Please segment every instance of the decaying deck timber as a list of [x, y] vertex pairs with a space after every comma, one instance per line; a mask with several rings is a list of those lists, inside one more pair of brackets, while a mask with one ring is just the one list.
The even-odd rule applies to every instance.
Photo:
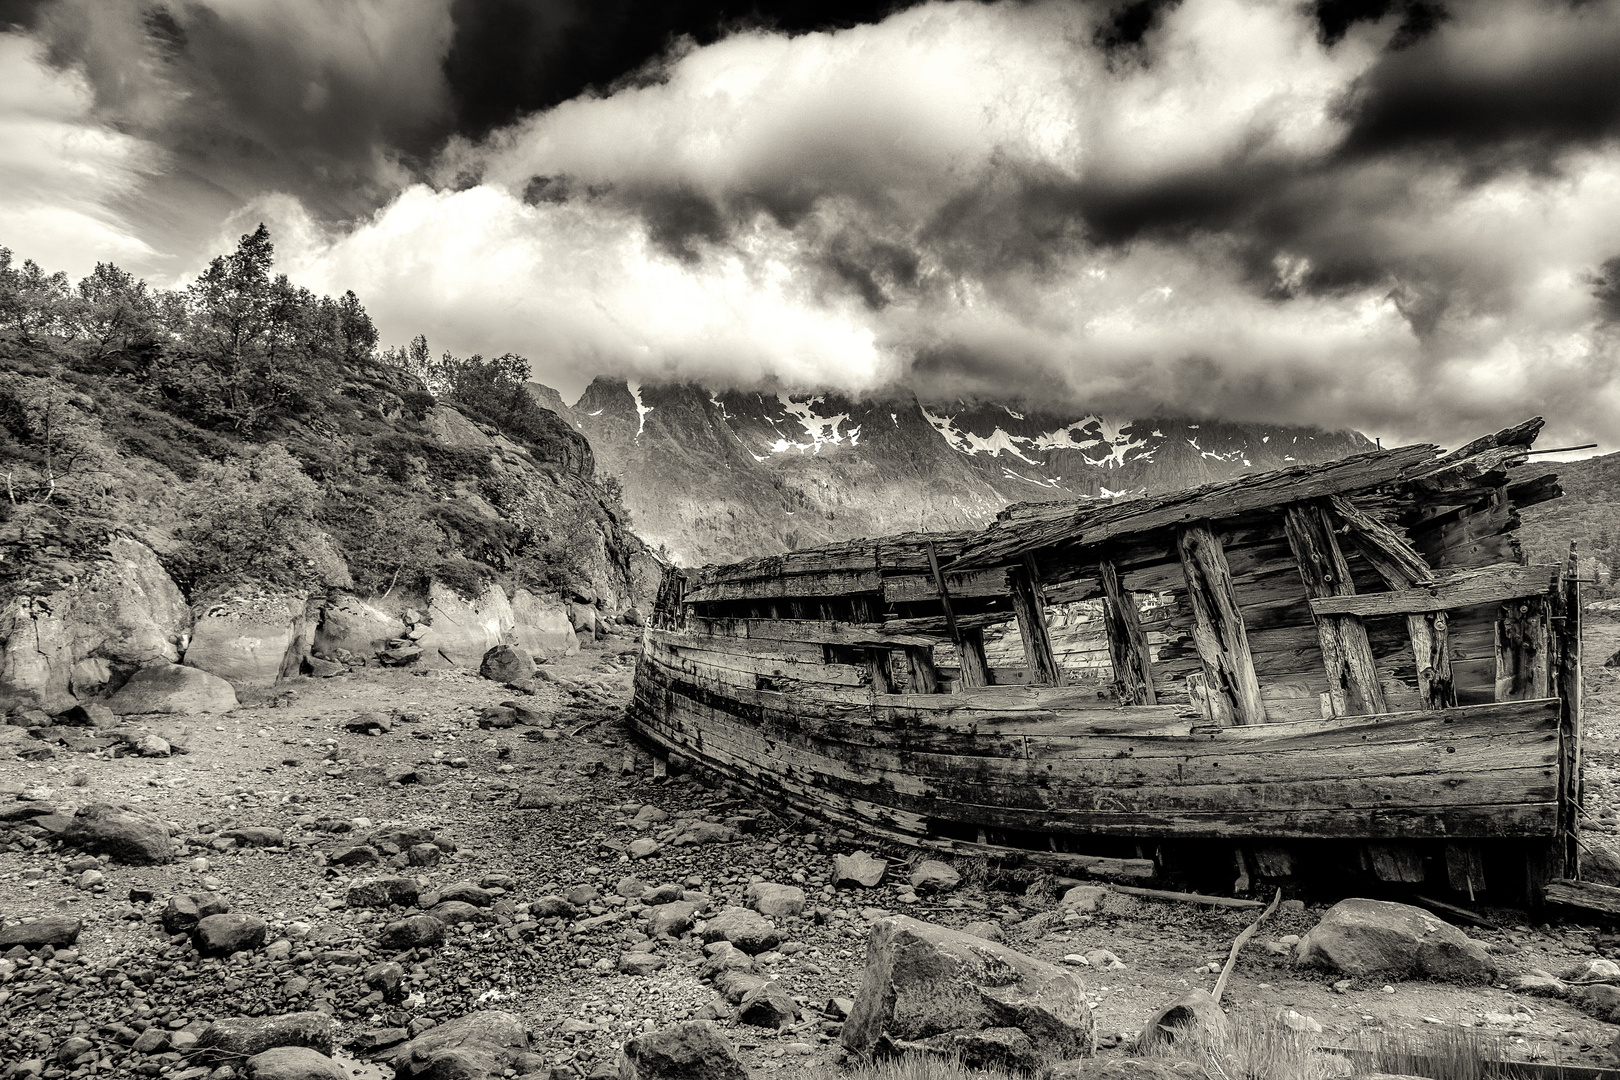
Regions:
[[1458, 891], [1537, 891], [1548, 879], [1577, 877], [1580, 759], [1578, 588], [1571, 565], [1527, 566], [1514, 537], [1520, 508], [1561, 495], [1554, 476], [1519, 473], [1541, 424], [1537, 419], [1445, 454], [1430, 445], [1384, 450], [1151, 498], [1015, 505], [982, 533], [916, 533], [665, 575], [638, 669], [632, 721], [643, 736], [836, 826], [921, 848], [988, 855], [1120, 878], [1149, 876], [1168, 850], [1218, 851], [1240, 878], [1286, 876], [1298, 845], [1320, 842], [1386, 880], [1441, 878]]

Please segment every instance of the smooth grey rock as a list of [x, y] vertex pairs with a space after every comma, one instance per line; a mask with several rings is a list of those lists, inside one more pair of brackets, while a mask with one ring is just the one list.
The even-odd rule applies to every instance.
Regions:
[[1350, 975], [1423, 976], [1437, 980], [1473, 983], [1496, 980], [1497, 966], [1482, 946], [1444, 921], [1419, 908], [1391, 902], [1354, 898], [1338, 902], [1298, 944], [1300, 962], [1318, 965]]
[[910, 883], [916, 891], [926, 893], [948, 891], [960, 884], [960, 874], [949, 864], [936, 860], [923, 860], [916, 865], [909, 876]]
[[712, 1021], [692, 1019], [632, 1040], [623, 1044], [619, 1059], [619, 1080], [748, 1080], [749, 1075], [735, 1048]]
[[782, 941], [781, 935], [770, 921], [756, 912], [744, 908], [728, 907], [717, 915], [705, 921], [700, 932], [707, 943], [723, 940], [752, 955], [770, 950]]
[[413, 1039], [381, 1052], [375, 1060], [395, 1069], [398, 1076], [445, 1078], [501, 1077], [504, 1071], [529, 1052], [530, 1040], [528, 1029], [518, 1017], [499, 1010], [483, 1010], [447, 1021], [425, 1031]]
[[796, 886], [764, 882], [750, 884], [746, 895], [760, 914], [769, 918], [782, 918], [800, 916], [804, 910], [806, 899], [803, 889]]
[[432, 947], [441, 944], [445, 938], [446, 926], [444, 921], [432, 914], [420, 914], [387, 923], [379, 935], [378, 944], [384, 949], [398, 951], [415, 948]]
[[213, 1058], [234, 1061], [253, 1056], [277, 1047], [305, 1047], [330, 1055], [334, 1046], [335, 1022], [331, 1016], [319, 1012], [307, 1011], [268, 1017], [233, 1017], [217, 1019], [199, 1034], [196, 1049]]
[[175, 664], [168, 664], [141, 669], [108, 701], [108, 708], [120, 715], [171, 714], [188, 715], [225, 713], [239, 706], [236, 693], [226, 680], [196, 668]]
[[888, 865], [885, 860], [873, 857], [862, 850], [849, 855], [837, 855], [834, 859], [833, 884], [835, 888], [853, 886], [867, 888], [877, 887], [887, 870]]
[[224, 956], [239, 952], [259, 949], [265, 942], [268, 926], [264, 919], [249, 914], [219, 914], [201, 918], [193, 932], [193, 941], [199, 952], [205, 956]]
[[0, 950], [20, 945], [31, 950], [50, 945], [56, 948], [64, 948], [75, 943], [84, 926], [82, 920], [65, 916], [54, 915], [40, 918], [30, 923], [20, 923], [0, 930]]

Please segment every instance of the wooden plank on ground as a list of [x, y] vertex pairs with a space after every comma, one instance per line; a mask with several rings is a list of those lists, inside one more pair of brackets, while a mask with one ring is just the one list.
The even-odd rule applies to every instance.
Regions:
[[1547, 902], [1582, 908], [1612, 916], [1620, 917], [1620, 888], [1592, 882], [1563, 879], [1549, 881], [1545, 886], [1544, 895]]

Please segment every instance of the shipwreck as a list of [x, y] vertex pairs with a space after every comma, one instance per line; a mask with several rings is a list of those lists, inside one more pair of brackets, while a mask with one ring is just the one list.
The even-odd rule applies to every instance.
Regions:
[[637, 669], [630, 721], [639, 735], [835, 829], [940, 853], [1016, 860], [1063, 873], [1225, 885], [1331, 870], [1510, 902], [1539, 902], [1557, 880], [1577, 878], [1582, 789], [1579, 584], [1572, 555], [1552, 566], [1527, 563], [1516, 536], [1521, 508], [1561, 496], [1556, 477], [1526, 469], [1539, 418], [1446, 452], [1428, 444], [1381, 450], [1150, 497], [1012, 505], [985, 531], [897, 535], [665, 574]]

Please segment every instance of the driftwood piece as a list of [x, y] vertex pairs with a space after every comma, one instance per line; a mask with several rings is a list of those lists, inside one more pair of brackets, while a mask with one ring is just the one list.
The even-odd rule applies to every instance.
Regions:
[[[1388, 711], [1367, 631], [1358, 616], [1350, 614], [1324, 614], [1319, 608], [1316, 612], [1319, 640], [1328, 680], [1330, 698], [1334, 715], [1378, 714]], [[1325, 511], [1314, 504], [1294, 504], [1285, 512], [1285, 531], [1313, 609], [1319, 599], [1352, 597], [1356, 591], [1346, 562]]]
[[1275, 913], [1282, 899], [1282, 889], [1279, 888], [1270, 904], [1254, 922], [1237, 936], [1232, 946], [1227, 960], [1211, 993], [1212, 1000], [1218, 1005], [1222, 998], [1227, 984], [1241, 950], [1255, 934], [1261, 925]]
[[1259, 901], [1237, 898], [1214, 896], [1192, 893], [1169, 891], [1130, 886], [1110, 885], [1111, 889], [1124, 894], [1159, 900], [1200, 904], [1237, 909], [1262, 908], [1266, 905]]
[[1233, 588], [1231, 572], [1219, 540], [1208, 525], [1195, 525], [1182, 530], [1178, 536], [1178, 547], [1188, 595], [1194, 618], [1193, 637], [1204, 671], [1206, 692], [1220, 695], [1237, 724], [1262, 724], [1267, 717], [1241, 611]]

